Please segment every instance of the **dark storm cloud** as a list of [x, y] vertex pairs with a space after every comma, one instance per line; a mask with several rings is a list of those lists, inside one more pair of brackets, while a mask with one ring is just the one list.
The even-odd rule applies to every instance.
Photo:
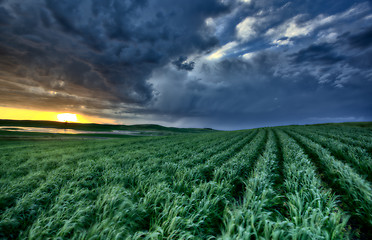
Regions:
[[[25, 89], [29, 85], [38, 85], [46, 91], [59, 91], [77, 96], [94, 98], [98, 96], [115, 104], [123, 103], [141, 105], [145, 104], [153, 98], [153, 87], [146, 81], [154, 69], [167, 64], [177, 57], [204, 51], [217, 44], [218, 40], [202, 31], [205, 19], [225, 13], [229, 10], [227, 6], [217, 1], [210, 0], [204, 1], [165, 1], [150, 2], [145, 0], [125, 1], [98, 1], [92, 0], [78, 1], [35, 0], [31, 1], [3, 1], [0, 6], [1, 17], [0, 22], [0, 30], [1, 70], [5, 80], [12, 82], [23, 81]], [[194, 62], [181, 62], [176, 66], [181, 69], [192, 70]], [[9, 96], [9, 103], [16, 100]]]
[[183, 56], [181, 56], [176, 60], [171, 63], [176, 66], [178, 70], [182, 70], [191, 71], [194, 69], [195, 63], [196, 62], [191, 61], [187, 62], [187, 57]]
[[12, 19], [12, 17], [4, 7], [0, 7], [0, 27], [1, 25], [5, 25], [9, 24]]
[[372, 27], [371, 27], [360, 33], [354, 35], [349, 38], [349, 43], [354, 47], [362, 48], [362, 49], [370, 47], [372, 44]]
[[[219, 129], [234, 129], [275, 125], [292, 124], [303, 124], [311, 122], [320, 122], [326, 118], [330, 121], [362, 120], [372, 114], [372, 109], [370, 104], [372, 93], [372, 82], [366, 82], [360, 79], [356, 79], [350, 83], [345, 83], [347, 87], [337, 88], [329, 84], [318, 84], [318, 78], [304, 71], [297, 77], [274, 76], [277, 69], [276, 63], [280, 60], [281, 56], [268, 52], [264, 52], [254, 57], [249, 61], [234, 59], [226, 59], [211, 66], [193, 70], [196, 71], [201, 70], [200, 76], [203, 80], [192, 78], [182, 73], [176, 72], [170, 68], [161, 70], [157, 78], [163, 80], [159, 89], [173, 89], [177, 88], [177, 92], [163, 92], [153, 108], [147, 110], [146, 114], [153, 114], [154, 119], [161, 120], [155, 116], [162, 116], [161, 119], [178, 124], [180, 126], [212, 126]], [[166, 76], [182, 80], [176, 82], [165, 80]]]
[[297, 54], [292, 54], [293, 58], [292, 62], [297, 63], [306, 62], [314, 64], [318, 63], [323, 64], [332, 64], [336, 63], [345, 59], [345, 57], [340, 56], [333, 52], [333, 47], [329, 44], [320, 44], [316, 45], [311, 45], [305, 49], [300, 50]]
[[88, 114], [120, 119], [185, 127], [213, 127], [221, 129], [233, 129], [281, 124], [311, 123], [319, 121], [372, 120], [372, 74], [371, 25], [372, 7], [369, 1], [288, 1], [266, 0], [259, 1], [221, 0], [163, 0], [155, 1], [139, 0], [115, 1], [86, 0], [78, 1], [38, 0], [2, 0], [0, 5], [0, 101], [2, 106], [33, 107], [43, 109], [69, 109]]

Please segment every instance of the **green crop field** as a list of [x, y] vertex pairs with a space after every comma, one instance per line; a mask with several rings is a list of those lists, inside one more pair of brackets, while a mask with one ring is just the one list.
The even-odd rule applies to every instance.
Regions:
[[356, 124], [334, 124], [280, 127], [226, 132], [214, 131], [198, 133], [181, 133], [176, 135], [149, 137], [136, 137], [116, 139], [42, 139], [35, 141], [20, 138], [0, 141], [0, 239], [372, 239], [372, 129], [370, 123]]

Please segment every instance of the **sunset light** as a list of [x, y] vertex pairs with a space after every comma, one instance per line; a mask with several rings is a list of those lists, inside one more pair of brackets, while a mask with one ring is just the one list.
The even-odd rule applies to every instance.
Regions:
[[0, 119], [26, 120], [34, 120], [39, 121], [37, 120], [50, 121], [70, 122], [87, 123], [92, 123], [111, 124], [115, 124], [115, 120], [80, 114], [76, 114], [66, 113], [69, 114], [74, 115], [72, 120], [65, 119], [65, 113], [57, 112], [53, 112], [31, 109], [11, 108], [7, 107], [0, 107]]
[[58, 114], [57, 117], [58, 121], [63, 122], [76, 122], [78, 121], [77, 118], [76, 114], [66, 113], [61, 113], [63, 114]]

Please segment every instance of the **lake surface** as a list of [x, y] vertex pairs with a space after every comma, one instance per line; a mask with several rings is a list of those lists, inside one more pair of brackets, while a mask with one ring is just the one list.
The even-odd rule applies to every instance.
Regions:
[[129, 135], [150, 135], [154, 132], [149, 132], [129, 131], [116, 130], [110, 131], [87, 131], [71, 129], [48, 128], [34, 127], [28, 127], [8, 126], [0, 126], [0, 130], [12, 131], [27, 132], [51, 133], [66, 134], [108, 134]]

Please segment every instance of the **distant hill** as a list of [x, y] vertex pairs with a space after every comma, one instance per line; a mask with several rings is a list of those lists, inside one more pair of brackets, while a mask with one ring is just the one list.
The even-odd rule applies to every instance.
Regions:
[[130, 131], [153, 131], [181, 133], [196, 133], [216, 131], [216, 130], [209, 128], [185, 128], [165, 127], [160, 125], [152, 124], [125, 125], [100, 124], [86, 123], [69, 123], [50, 121], [21, 120], [0, 120], [0, 126], [6, 126], [29, 127], [54, 128], [63, 129], [71, 129], [87, 131], [111, 131], [115, 130]]

